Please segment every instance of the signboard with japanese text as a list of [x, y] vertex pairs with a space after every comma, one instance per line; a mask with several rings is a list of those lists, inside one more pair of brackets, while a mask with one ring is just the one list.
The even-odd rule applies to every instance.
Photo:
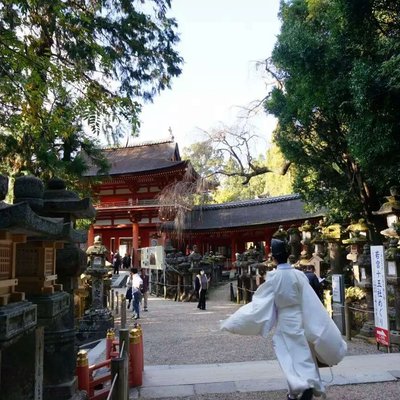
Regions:
[[145, 268], [159, 270], [163, 270], [165, 267], [165, 255], [163, 246], [155, 246], [149, 247], [141, 248], [141, 268]]
[[378, 246], [371, 246], [371, 256], [372, 278], [374, 309], [375, 331], [375, 337], [377, 342], [385, 346], [389, 346], [389, 327], [387, 302], [386, 279], [384, 253], [384, 247], [380, 245]]

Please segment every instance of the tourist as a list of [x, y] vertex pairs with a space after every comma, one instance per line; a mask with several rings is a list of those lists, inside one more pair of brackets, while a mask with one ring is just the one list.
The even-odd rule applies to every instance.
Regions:
[[323, 301], [323, 288], [318, 277], [315, 273], [315, 267], [312, 265], [307, 265], [304, 272], [309, 281], [310, 284], [320, 300]]
[[206, 296], [210, 279], [206, 275], [204, 270], [200, 270], [199, 283], [199, 300], [198, 305], [197, 307], [202, 310], [206, 310]]
[[141, 270], [141, 274], [140, 276], [143, 282], [142, 287], [141, 294], [142, 292], [143, 306], [143, 311], [147, 312], [148, 311], [148, 307], [149, 287], [149, 277], [146, 272], [146, 269], [142, 268]]
[[124, 257], [122, 259], [122, 265], [124, 269], [129, 269], [131, 266], [131, 258], [129, 254], [127, 253], [125, 253]]
[[126, 287], [127, 289], [125, 297], [128, 302], [127, 307], [128, 310], [130, 308], [133, 297], [132, 290], [132, 278], [133, 274], [131, 270], [130, 272], [127, 280]]
[[119, 274], [119, 269], [121, 265], [121, 257], [118, 250], [117, 250], [114, 255], [113, 260], [114, 274]]
[[129, 277], [127, 282], [127, 286], [132, 288], [132, 295], [133, 313], [132, 318], [139, 319], [140, 317], [140, 312], [141, 292], [143, 285], [143, 281], [141, 277], [139, 276], [137, 268], [131, 268], [131, 273]]
[[273, 338], [274, 349], [278, 360], [287, 380], [288, 388], [287, 399], [311, 400], [314, 395], [319, 396], [324, 394], [325, 388], [320, 376], [316, 359], [328, 365], [334, 365], [343, 360], [347, 347], [338, 329], [315, 294], [303, 272], [297, 270], [287, 263], [288, 255], [286, 242], [276, 239], [272, 239], [271, 246], [272, 257], [278, 264], [276, 270], [267, 273], [266, 281], [259, 287], [252, 298], [252, 302], [243, 306], [227, 319], [221, 323], [221, 329], [234, 333], [246, 335], [260, 335], [266, 337], [271, 329], [275, 326], [275, 332]]
[[[195, 276], [194, 285], [194, 292], [196, 295], [197, 300], [199, 301], [200, 297], [200, 279], [201, 277], [200, 272]], [[200, 308], [199, 306], [198, 304], [198, 308]]]

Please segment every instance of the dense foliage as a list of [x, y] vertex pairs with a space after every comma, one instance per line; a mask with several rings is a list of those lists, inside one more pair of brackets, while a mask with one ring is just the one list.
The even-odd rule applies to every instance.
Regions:
[[383, 196], [388, 195], [390, 186], [400, 182], [400, 115], [398, 111], [400, 103], [400, 4], [397, 0], [293, 0], [281, 2], [280, 16], [283, 24], [268, 67], [278, 83], [265, 103], [266, 111], [273, 114], [279, 119], [279, 125], [274, 138], [287, 159], [295, 164], [294, 191], [301, 193], [306, 201], [316, 206], [326, 206], [337, 219], [362, 214], [371, 222], [371, 212], [378, 209]]
[[[171, 0], [102, 0], [98, 1], [90, 0], [6, 0], [0, 2], [0, 154], [2, 171], [9, 174], [32, 173], [45, 179], [55, 175], [66, 178], [80, 175], [85, 167], [83, 159], [77, 155], [82, 150], [106, 169], [96, 142], [100, 134], [105, 134], [111, 143], [115, 143], [122, 135], [136, 133], [141, 102], [152, 98], [157, 92], [169, 87], [171, 78], [180, 74], [181, 59], [174, 48], [178, 40], [175, 20], [166, 16]], [[85, 123], [92, 128], [92, 136], [84, 129]]]

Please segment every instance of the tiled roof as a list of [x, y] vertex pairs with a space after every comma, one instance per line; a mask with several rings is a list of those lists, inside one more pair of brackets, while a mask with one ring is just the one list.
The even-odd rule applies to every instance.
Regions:
[[229, 228], [248, 226], [273, 224], [319, 217], [324, 215], [323, 211], [312, 213], [307, 213], [304, 209], [304, 204], [301, 200], [299, 194], [251, 200], [246, 200], [228, 203], [202, 206], [194, 209], [187, 217], [185, 230], [203, 230]]
[[[176, 167], [179, 166], [185, 167], [186, 162], [181, 160], [178, 145], [170, 141], [165, 142], [149, 143], [127, 147], [109, 148], [104, 149], [104, 154], [110, 165], [109, 176], [126, 174], [143, 173]], [[88, 162], [89, 166], [88, 170], [84, 174], [84, 176], [97, 176], [98, 168]]]

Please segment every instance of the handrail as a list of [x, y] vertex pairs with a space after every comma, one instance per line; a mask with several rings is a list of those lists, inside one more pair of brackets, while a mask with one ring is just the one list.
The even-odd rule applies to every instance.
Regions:
[[120, 345], [119, 357], [122, 358], [124, 351], [125, 342], [123, 340], [121, 347]]
[[112, 382], [109, 393], [107, 397], [107, 400], [111, 400], [113, 393], [113, 389], [114, 391], [115, 384], [118, 378], [118, 373], [116, 373], [112, 381]]
[[127, 208], [131, 208], [147, 206], [159, 206], [160, 204], [159, 200], [155, 199], [138, 199], [134, 200], [126, 200], [122, 201], [106, 202], [100, 202], [94, 205], [96, 209], [109, 208], [119, 208], [123, 207]]

